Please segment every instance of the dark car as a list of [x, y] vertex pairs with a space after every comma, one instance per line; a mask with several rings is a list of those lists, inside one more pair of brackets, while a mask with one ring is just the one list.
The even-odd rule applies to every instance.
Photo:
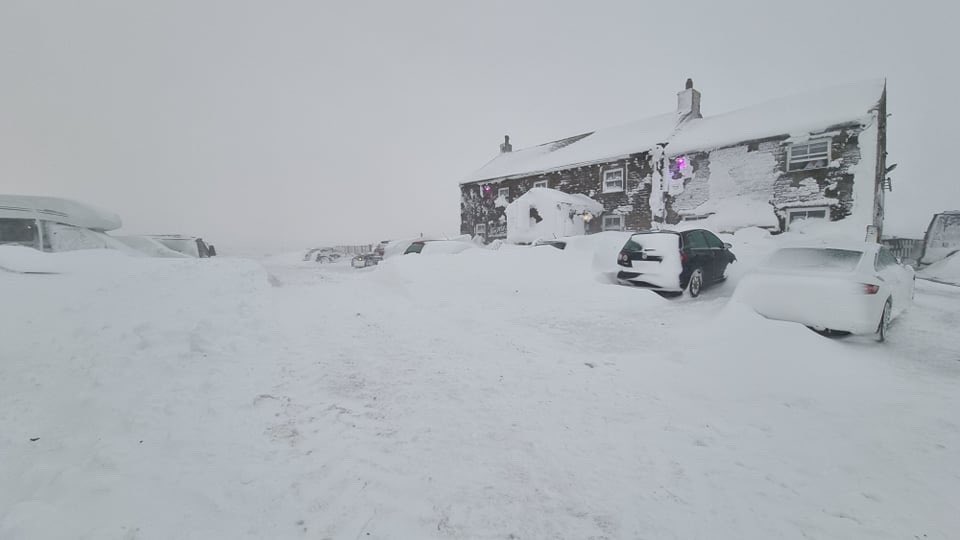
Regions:
[[375, 253], [364, 253], [366, 254], [361, 254], [354, 257], [351, 262], [352, 267], [357, 268], [364, 268], [377, 265], [382, 261], [382, 256], [378, 255]]
[[731, 245], [722, 241], [712, 232], [700, 228], [686, 231], [652, 231], [636, 233], [627, 241], [618, 256], [618, 265], [623, 268], [616, 276], [620, 282], [668, 293], [679, 293], [686, 291], [693, 297], [697, 297], [704, 287], [724, 280], [727, 266], [737, 259], [730, 249]]

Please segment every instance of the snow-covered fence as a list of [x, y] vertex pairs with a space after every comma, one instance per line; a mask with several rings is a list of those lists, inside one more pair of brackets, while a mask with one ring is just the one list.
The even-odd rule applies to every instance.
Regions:
[[885, 246], [896, 256], [903, 260], [911, 259], [915, 261], [919, 260], [922, 254], [923, 248], [923, 240], [919, 239], [905, 238], [885, 238], [880, 241]]

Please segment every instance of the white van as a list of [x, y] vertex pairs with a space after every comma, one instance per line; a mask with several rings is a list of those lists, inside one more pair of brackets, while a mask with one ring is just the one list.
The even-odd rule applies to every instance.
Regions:
[[7, 244], [21, 245], [48, 252], [56, 252], [86, 249], [115, 249], [129, 252], [129, 247], [104, 233], [120, 228], [122, 223], [118, 215], [81, 203], [63, 198], [16, 195], [0, 195], [0, 245]]
[[960, 250], [960, 211], [947, 211], [934, 215], [925, 235], [922, 254], [919, 261], [921, 265], [929, 265], [944, 259]]

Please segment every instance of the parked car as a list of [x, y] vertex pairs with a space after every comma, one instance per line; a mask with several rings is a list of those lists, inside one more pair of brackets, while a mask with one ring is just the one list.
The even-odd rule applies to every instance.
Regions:
[[153, 238], [165, 246], [170, 249], [195, 258], [207, 258], [216, 256], [216, 248], [211, 244], [207, 244], [202, 238], [190, 236], [174, 235], [150, 235], [149, 238]]
[[380, 256], [375, 253], [369, 253], [365, 254], [361, 254], [354, 257], [351, 262], [351, 266], [355, 268], [364, 268], [377, 265], [382, 260], [382, 256]]
[[919, 260], [919, 264], [924, 266], [932, 264], [960, 251], [960, 210], [942, 212], [934, 215], [925, 234]]
[[303, 258], [304, 261], [314, 261], [320, 263], [330, 263], [338, 261], [343, 256], [340, 252], [332, 248], [316, 248], [308, 250]]
[[562, 250], [566, 249], [567, 242], [560, 240], [538, 240], [532, 245], [537, 246], [550, 246]]
[[386, 247], [390, 242], [389, 240], [385, 240], [380, 242], [374, 249], [373, 253], [381, 258], [384, 257]]
[[191, 258], [191, 256], [178, 251], [173, 250], [154, 238], [143, 236], [113, 236], [116, 240], [137, 251], [152, 257], [165, 258]]
[[411, 243], [404, 252], [405, 255], [413, 253], [418, 254], [424, 253], [431, 254], [454, 254], [477, 247], [468, 241], [454, 240], [418, 240]]
[[736, 298], [767, 318], [801, 323], [823, 334], [845, 333], [874, 334], [879, 341], [885, 341], [891, 321], [912, 302], [915, 280], [914, 269], [902, 264], [886, 247], [872, 243], [807, 247], [790, 247], [779, 249], [755, 272], [743, 278], [735, 294]]
[[727, 266], [737, 259], [730, 249], [731, 245], [722, 241], [712, 232], [702, 229], [692, 229], [685, 231], [650, 231], [633, 234], [620, 251], [617, 262], [622, 269], [617, 274], [617, 279], [622, 283], [653, 289], [659, 292], [678, 293], [685, 291], [692, 297], [698, 297], [704, 287], [724, 280]]
[[6, 244], [19, 245], [47, 252], [60, 252], [87, 249], [113, 249], [130, 252], [129, 247], [105, 233], [121, 227], [122, 223], [118, 215], [72, 200], [52, 197], [17, 195], [0, 195], [0, 245]]

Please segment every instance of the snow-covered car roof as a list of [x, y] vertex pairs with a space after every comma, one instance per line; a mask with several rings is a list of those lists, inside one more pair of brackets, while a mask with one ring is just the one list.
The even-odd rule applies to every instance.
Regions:
[[116, 214], [87, 204], [64, 198], [40, 196], [14, 195], [0, 195], [0, 217], [9, 218], [36, 219], [47, 220], [101, 232], [118, 229], [123, 225], [120, 217]]

